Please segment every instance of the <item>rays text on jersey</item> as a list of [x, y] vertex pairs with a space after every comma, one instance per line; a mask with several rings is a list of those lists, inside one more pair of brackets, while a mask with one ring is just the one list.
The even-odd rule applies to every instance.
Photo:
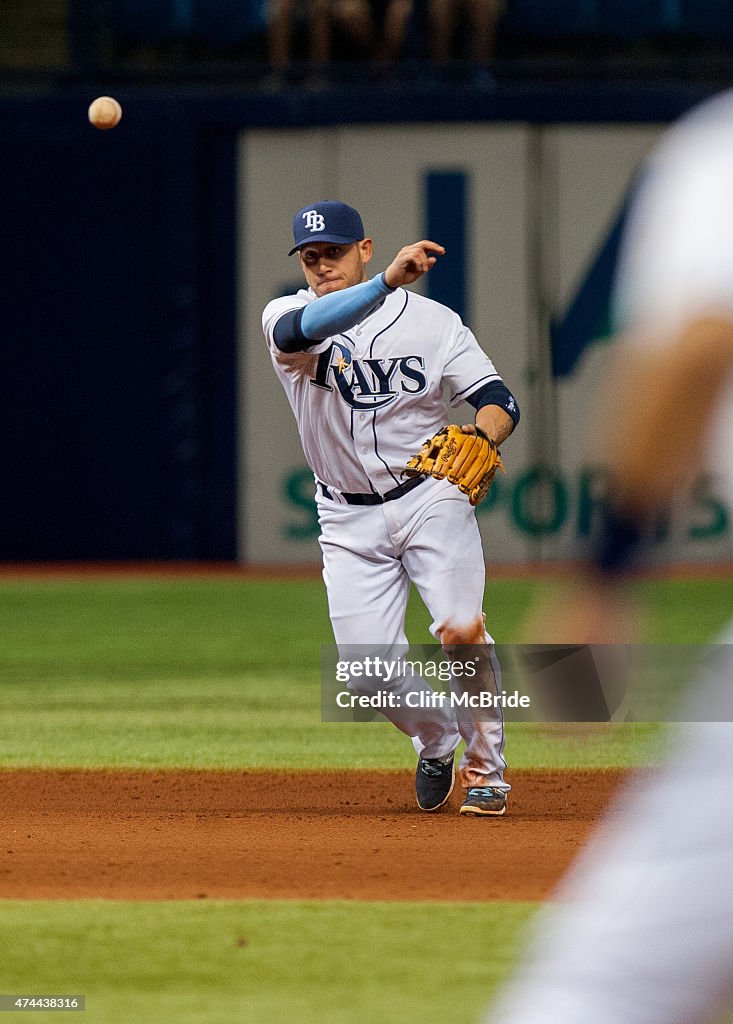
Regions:
[[334, 385], [345, 402], [354, 409], [371, 410], [381, 408], [394, 402], [401, 394], [416, 395], [423, 393], [427, 388], [423, 356], [409, 355], [385, 358], [354, 358], [348, 347], [339, 342], [335, 342], [319, 356], [315, 377], [310, 380], [312, 385], [331, 391]]

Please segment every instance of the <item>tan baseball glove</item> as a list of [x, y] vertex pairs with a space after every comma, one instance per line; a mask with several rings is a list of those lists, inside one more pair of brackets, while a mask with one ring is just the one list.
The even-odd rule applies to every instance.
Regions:
[[444, 427], [424, 443], [419, 452], [408, 461], [404, 474], [409, 477], [421, 475], [441, 479], [446, 478], [468, 496], [472, 505], [477, 505], [486, 495], [497, 470], [505, 471], [500, 452], [495, 443], [478, 426], [474, 435], [453, 424]]

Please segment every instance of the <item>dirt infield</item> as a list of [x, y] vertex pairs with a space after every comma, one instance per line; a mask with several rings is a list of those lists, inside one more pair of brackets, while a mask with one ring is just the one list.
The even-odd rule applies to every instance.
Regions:
[[467, 819], [456, 814], [461, 796], [455, 791], [450, 806], [431, 816], [416, 810], [411, 777], [401, 773], [312, 773], [8, 771], [0, 773], [0, 898], [69, 898], [98, 897], [140, 899], [221, 898], [316, 898], [440, 900], [542, 899], [565, 870], [622, 777], [620, 772], [513, 773], [510, 812], [505, 819]]

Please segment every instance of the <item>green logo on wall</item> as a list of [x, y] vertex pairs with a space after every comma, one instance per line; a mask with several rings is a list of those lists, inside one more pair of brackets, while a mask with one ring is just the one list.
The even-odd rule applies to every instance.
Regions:
[[[568, 476], [548, 466], [532, 465], [512, 478], [497, 478], [486, 499], [476, 510], [480, 517], [500, 513], [506, 514], [514, 529], [524, 537], [537, 539], [554, 536], [569, 528], [578, 539], [588, 538], [602, 511], [611, 487], [610, 475], [601, 467], [585, 466], [580, 468], [575, 476]], [[696, 479], [690, 493], [685, 539], [696, 542], [712, 541], [723, 538], [729, 530], [729, 510], [715, 492], [715, 480], [707, 474]], [[282, 495], [293, 516], [281, 528], [284, 539], [295, 541], [310, 541], [318, 536], [319, 530], [312, 472], [303, 466], [286, 473], [282, 483]], [[660, 517], [655, 534], [657, 541], [664, 542], [671, 528], [671, 517]]]

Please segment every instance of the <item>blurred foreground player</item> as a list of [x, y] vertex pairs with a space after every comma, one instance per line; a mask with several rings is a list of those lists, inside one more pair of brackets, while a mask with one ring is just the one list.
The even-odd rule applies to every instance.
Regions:
[[[486, 1020], [494, 1024], [687, 1024], [710, 1020], [733, 991], [733, 703], [733, 631], [729, 626], [714, 657], [702, 668], [687, 697], [689, 723], [676, 730], [664, 766], [636, 791], [622, 794], [605, 836], [599, 835], [576, 864], [562, 890], [560, 904], [543, 911], [527, 961]], [[617, 313], [623, 333], [613, 378], [616, 382], [611, 459], [619, 489], [595, 558], [595, 573], [562, 610], [555, 606], [553, 641], [604, 641], [621, 594], [615, 586], [633, 559], [645, 521], [674, 495], [705, 456], [733, 498], [733, 90], [699, 107], [670, 132], [648, 164], [631, 216], [617, 282]]]

